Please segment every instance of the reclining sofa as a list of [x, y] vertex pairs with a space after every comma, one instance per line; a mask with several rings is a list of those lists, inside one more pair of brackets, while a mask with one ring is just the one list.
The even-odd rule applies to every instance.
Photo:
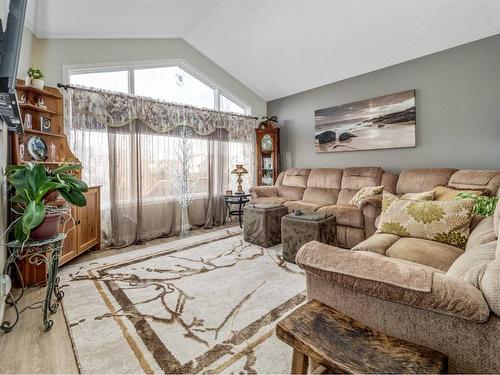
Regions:
[[340, 247], [351, 248], [375, 232], [375, 219], [380, 214], [381, 198], [375, 199], [368, 199], [359, 207], [348, 204], [357, 191], [366, 186], [373, 186], [384, 185], [385, 190], [396, 193], [397, 175], [385, 171], [381, 168], [373, 167], [340, 169], [330, 168], [304, 169], [292, 168], [280, 173], [274, 186], [259, 186], [251, 188], [251, 203], [267, 203], [284, 204], [290, 213], [298, 209], [304, 212], [312, 212], [317, 211], [335, 215], [337, 220], [337, 239]]
[[[313, 241], [306, 244], [297, 253], [296, 262], [306, 273], [307, 293], [308, 299], [315, 299], [332, 307], [375, 329], [392, 336], [437, 350], [447, 355], [449, 359], [449, 371], [455, 373], [500, 373], [500, 203], [494, 216], [472, 221], [472, 230], [464, 249], [428, 240], [398, 236], [392, 234], [376, 233], [348, 250]], [[499, 195], [500, 171], [455, 170], [449, 169], [420, 169], [403, 171], [400, 176], [396, 188], [398, 194], [423, 192], [441, 184], [467, 189], [487, 188], [493, 194]]]
[[376, 231], [376, 220], [381, 210], [382, 196], [371, 197], [364, 200], [359, 207], [348, 204], [352, 197], [363, 187], [383, 185], [385, 191], [400, 195], [431, 190], [437, 186], [448, 186], [456, 188], [488, 189], [493, 195], [498, 191], [500, 184], [500, 171], [464, 170], [459, 170], [448, 168], [404, 169], [399, 175], [386, 171], [378, 167], [358, 167], [341, 169], [329, 168], [305, 169], [292, 168], [280, 173], [274, 186], [258, 186], [250, 188], [251, 198], [251, 203], [265, 203], [284, 204], [290, 213], [298, 209], [304, 212], [322, 212], [337, 216], [337, 234], [338, 246], [345, 248], [351, 248], [373, 235]]

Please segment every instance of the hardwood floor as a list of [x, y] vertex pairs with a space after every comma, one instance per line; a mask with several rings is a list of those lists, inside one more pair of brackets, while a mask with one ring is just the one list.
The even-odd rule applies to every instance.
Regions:
[[[51, 316], [55, 324], [49, 332], [44, 332], [42, 324], [42, 309], [27, 309], [21, 315], [18, 325], [8, 334], [0, 332], [0, 374], [11, 373], [45, 373], [49, 374], [58, 373], [72, 374], [79, 373], [64, 315], [62, 310]], [[157, 239], [142, 245], [136, 245], [125, 248], [104, 250], [87, 253], [73, 260], [68, 264], [75, 264], [137, 249], [172, 241], [178, 239], [177, 237], [170, 237]], [[46, 288], [29, 288], [21, 300], [21, 309], [43, 299]], [[233, 226], [237, 223], [230, 223], [209, 230], [197, 229], [192, 231], [192, 235], [196, 235]], [[13, 318], [13, 310], [8, 308], [4, 317], [8, 319]]]

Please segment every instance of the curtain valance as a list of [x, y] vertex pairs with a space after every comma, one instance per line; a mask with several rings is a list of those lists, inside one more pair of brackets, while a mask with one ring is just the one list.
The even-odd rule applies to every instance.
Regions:
[[66, 90], [65, 101], [65, 118], [69, 123], [67, 128], [101, 129], [107, 127], [120, 127], [128, 125], [132, 122], [138, 120], [155, 132], [166, 133], [181, 125], [186, 125], [192, 128], [197, 134], [206, 135], [213, 133], [220, 127], [228, 132], [230, 140], [246, 142], [253, 140], [254, 130], [258, 124], [257, 118], [252, 117], [200, 108], [157, 100], [150, 98], [76, 86], [64, 86]]

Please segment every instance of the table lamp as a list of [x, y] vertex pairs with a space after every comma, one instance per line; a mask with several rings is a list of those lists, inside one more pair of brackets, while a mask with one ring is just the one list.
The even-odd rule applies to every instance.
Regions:
[[231, 174], [235, 174], [238, 176], [237, 183], [238, 183], [237, 190], [236, 194], [244, 194], [241, 183], [243, 182], [243, 181], [241, 177], [242, 174], [247, 174], [248, 172], [241, 164], [237, 164], [235, 170], [234, 168], [231, 172]]

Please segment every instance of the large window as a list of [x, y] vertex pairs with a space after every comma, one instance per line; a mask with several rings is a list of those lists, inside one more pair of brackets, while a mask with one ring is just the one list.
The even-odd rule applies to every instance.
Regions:
[[250, 108], [225, 90], [211, 82], [185, 65], [180, 64], [172, 66], [135, 66], [121, 67], [72, 69], [68, 69], [68, 83], [73, 84], [155, 98], [165, 101], [191, 105], [200, 107], [241, 114], [250, 114]]
[[[225, 90], [186, 66], [179, 65], [169, 66], [140, 66], [67, 69], [68, 83], [101, 89], [155, 98], [162, 100], [240, 114], [250, 114], [250, 108]], [[180, 138], [174, 134], [164, 135], [147, 133], [133, 141], [141, 144], [141, 189], [142, 198], [145, 203], [149, 202], [173, 200], [172, 179], [178, 166], [175, 150]], [[73, 150], [84, 164], [83, 177], [89, 183], [102, 186], [103, 208], [109, 208], [110, 202], [109, 169], [110, 149], [108, 136], [104, 131], [86, 130], [74, 130], [70, 135]], [[208, 190], [208, 140], [197, 137], [192, 140], [193, 152], [193, 168], [192, 172], [195, 183], [194, 198], [206, 197]], [[237, 164], [243, 164], [250, 169], [254, 157], [249, 152], [247, 144], [225, 140], [227, 148], [227, 163], [231, 169]], [[122, 171], [130, 171], [134, 169], [128, 157], [129, 147], [133, 143], [129, 135], [124, 133], [114, 135], [115, 152], [123, 153], [123, 158], [118, 158], [114, 166]], [[131, 186], [123, 186], [123, 196], [128, 197], [133, 194], [124, 194], [136, 188], [133, 178], [129, 178]], [[244, 179], [244, 188], [249, 189], [253, 177], [247, 175]], [[224, 188], [234, 189], [234, 179], [232, 175]], [[126, 200], [118, 199], [119, 204], [129, 204]]]

